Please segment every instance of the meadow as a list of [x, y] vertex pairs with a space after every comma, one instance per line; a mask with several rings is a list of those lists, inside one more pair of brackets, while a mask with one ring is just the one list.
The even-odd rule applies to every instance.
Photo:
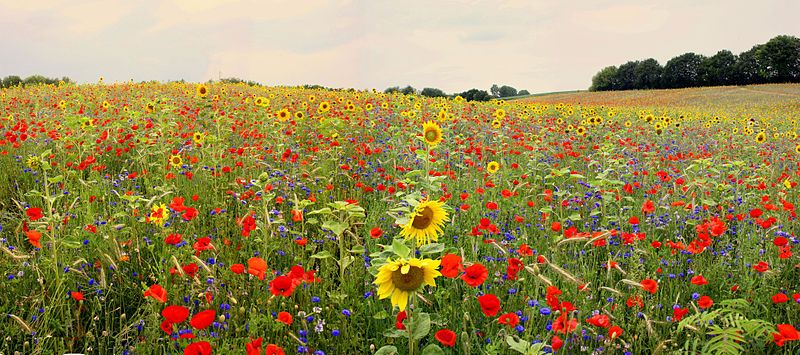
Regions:
[[245, 354], [640, 354], [705, 353], [792, 354], [800, 351], [800, 271], [796, 206], [800, 197], [799, 85], [778, 85], [647, 91], [553, 94], [511, 101], [474, 102], [400, 94], [224, 84], [100, 84], [11, 87], [0, 92], [0, 353]]

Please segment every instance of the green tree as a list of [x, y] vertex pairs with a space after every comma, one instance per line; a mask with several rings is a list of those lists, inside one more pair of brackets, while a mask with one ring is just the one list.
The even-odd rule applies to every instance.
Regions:
[[634, 69], [634, 77], [633, 88], [638, 89], [652, 89], [659, 88], [663, 69], [656, 59], [650, 58], [638, 63]]
[[497, 84], [493, 84], [491, 88], [490, 89], [491, 96], [496, 97], [494, 98], [499, 98], [500, 96], [499, 88]]
[[527, 90], [523, 90], [525, 89], [521, 90], [517, 93], [518, 96], [529, 95], [530, 95], [530, 92]]
[[599, 71], [592, 79], [592, 84], [589, 90], [592, 91], [603, 91], [614, 90], [615, 86], [614, 81], [616, 77], [617, 66], [608, 66]]
[[694, 87], [700, 85], [700, 65], [704, 58], [700, 55], [690, 52], [673, 58], [664, 65], [663, 80], [665, 87], [672, 88]]
[[0, 87], [7, 88], [15, 86], [21, 84], [23, 81], [19, 76], [15, 75], [11, 75], [2, 79], [2, 84], [1, 82]]
[[761, 65], [757, 53], [759, 52], [762, 45], [757, 45], [745, 52], [740, 53], [733, 67], [734, 75], [734, 83], [738, 85], [743, 85], [756, 84], [765, 82], [761, 74]]
[[409, 85], [402, 89], [400, 89], [400, 92], [406, 95], [416, 94], [416, 89]]
[[785, 35], [781, 35], [773, 38], [763, 45], [756, 54], [761, 65], [761, 72], [763, 77], [769, 82], [800, 82], [800, 38]]
[[618, 68], [615, 74], [614, 87], [615, 90], [627, 90], [634, 89], [635, 77], [635, 70], [639, 63], [638, 61], [629, 61]]
[[700, 83], [705, 86], [709, 86], [730, 85], [735, 83], [735, 72], [736, 56], [728, 50], [721, 50], [713, 56], [704, 58], [700, 65]]
[[488, 101], [492, 99], [492, 96], [486, 91], [473, 88], [467, 91], [457, 94], [462, 97], [468, 101]]
[[516, 96], [518, 91], [514, 88], [506, 85], [502, 85], [498, 90], [499, 96], [500, 98]]
[[437, 88], [423, 88], [421, 92], [420, 93], [421, 96], [432, 97], [446, 97], [447, 95], [446, 93], [441, 90]]

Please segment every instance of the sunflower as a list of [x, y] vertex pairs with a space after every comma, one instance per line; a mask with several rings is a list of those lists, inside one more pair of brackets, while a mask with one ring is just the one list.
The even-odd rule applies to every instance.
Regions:
[[408, 304], [408, 300], [410, 293], [414, 292], [421, 288], [424, 284], [435, 287], [435, 278], [442, 275], [437, 269], [440, 264], [440, 260], [411, 258], [410, 260], [401, 259], [393, 261], [390, 258], [385, 264], [380, 267], [375, 280], [373, 283], [378, 286], [378, 293], [379, 299], [391, 298], [392, 306], [397, 305], [401, 312], [405, 310]]
[[505, 110], [501, 108], [497, 108], [494, 113], [493, 116], [499, 119], [502, 119], [506, 117], [506, 112]]
[[197, 86], [196, 91], [197, 95], [198, 95], [201, 97], [205, 97], [207, 96], [209, 91], [207, 87], [203, 84]]
[[499, 129], [501, 127], [502, 123], [503, 122], [499, 119], [495, 119], [491, 122], [491, 126], [496, 129]]
[[288, 109], [284, 108], [285, 109], [280, 110], [276, 115], [280, 122], [286, 122], [291, 116], [291, 114]]
[[329, 111], [331, 107], [329, 102], [325, 101], [324, 101], [319, 104], [319, 111], [324, 112], [325, 112]]
[[374, 107], [374, 105], [370, 103], [367, 103], [365, 106], [365, 110], [368, 111], [372, 111]]
[[195, 132], [192, 137], [194, 143], [198, 144], [202, 144], [204, 142], [205, 136], [203, 133], [199, 132]]
[[586, 128], [582, 126], [578, 126], [580, 127], [577, 127], [576, 132], [578, 135], [585, 135], [586, 133]]
[[795, 152], [798, 154], [800, 154], [800, 144], [798, 144], [795, 148]]
[[180, 155], [172, 155], [169, 157], [169, 161], [170, 165], [175, 166], [181, 166], [182, 164], [182, 159]]
[[427, 121], [429, 122], [423, 124], [423, 137], [425, 142], [430, 146], [436, 145], [442, 141], [442, 131], [438, 124], [432, 121]]
[[442, 228], [446, 219], [449, 214], [443, 209], [444, 203], [437, 201], [421, 201], [416, 207], [409, 220], [402, 228], [399, 234], [407, 240], [412, 238], [416, 239], [417, 246], [421, 246], [438, 240], [438, 235], [443, 233]]
[[763, 132], [759, 132], [756, 136], [756, 142], [760, 143], [764, 143], [766, 141], [767, 137], [765, 133]]
[[296, 119], [300, 120], [304, 118], [304, 113], [300, 111], [296, 111], [294, 115]]
[[495, 161], [490, 161], [492, 162], [489, 162], [486, 169], [488, 173], [493, 174], [497, 172], [500, 168], [500, 164], [499, 163]]
[[42, 167], [42, 162], [38, 156], [32, 156], [28, 158], [26, 162], [26, 166], [32, 170], [37, 170]]

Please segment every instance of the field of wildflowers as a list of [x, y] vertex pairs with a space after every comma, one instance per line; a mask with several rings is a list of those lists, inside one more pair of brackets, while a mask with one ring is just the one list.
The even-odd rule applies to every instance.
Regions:
[[540, 102], [548, 96], [519, 101], [479, 103], [411, 95], [216, 84], [106, 84], [12, 87], [0, 92], [0, 352], [34, 354], [66, 353], [427, 354], [491, 354], [796, 353], [800, 348], [800, 263], [794, 251], [799, 242], [796, 206], [800, 197], [800, 143], [796, 131], [800, 109], [791, 90], [749, 103], [738, 100], [711, 105], [679, 105], [645, 98], [637, 102]]

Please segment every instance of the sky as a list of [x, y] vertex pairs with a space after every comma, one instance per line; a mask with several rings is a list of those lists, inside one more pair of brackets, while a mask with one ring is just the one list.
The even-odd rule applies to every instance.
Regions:
[[317, 84], [332, 87], [381, 90], [393, 86], [435, 87], [451, 93], [477, 88], [487, 90], [494, 84], [507, 85], [534, 93], [587, 89], [593, 75], [603, 67], [653, 57], [663, 65], [668, 59], [689, 51], [709, 56], [724, 48], [738, 54], [781, 33], [800, 37], [797, 15], [800, 11], [800, 0], [723, 0], [555, 1], [533, 0], [484, 1], [280, 0], [257, 1], [231, 0], [97, 0], [0, 0], [0, 76], [40, 74], [53, 77], [67, 76], [79, 82], [96, 82], [101, 75], [108, 82], [182, 79], [196, 83], [233, 76], [270, 85]]

